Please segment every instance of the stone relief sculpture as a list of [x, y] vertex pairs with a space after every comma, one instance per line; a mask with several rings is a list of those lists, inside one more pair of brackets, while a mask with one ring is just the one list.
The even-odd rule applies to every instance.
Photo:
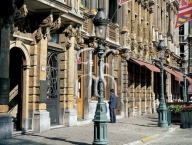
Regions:
[[80, 49], [82, 43], [83, 45], [84, 41], [84, 40], [81, 35], [81, 29], [78, 27], [76, 27], [76, 31], [75, 42], [75, 48]]

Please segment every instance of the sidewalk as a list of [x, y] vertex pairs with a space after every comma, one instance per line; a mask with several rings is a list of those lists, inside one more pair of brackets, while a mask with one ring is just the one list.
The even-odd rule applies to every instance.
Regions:
[[[131, 118], [126, 118], [118, 119], [116, 123], [109, 123], [108, 126], [108, 139], [109, 145], [131, 145], [142, 144], [155, 138], [160, 137], [166, 134], [176, 130], [180, 126], [178, 125], [172, 125], [167, 128], [163, 128], [157, 127], [158, 118], [158, 114], [153, 114], [151, 115], [147, 115], [139, 116]], [[88, 124], [80, 126], [70, 127], [63, 127], [40, 133], [20, 135], [14, 137], [10, 139], [4, 139], [0, 141], [0, 145], [88, 145], [92, 144], [94, 131], [93, 133], [93, 123]]]

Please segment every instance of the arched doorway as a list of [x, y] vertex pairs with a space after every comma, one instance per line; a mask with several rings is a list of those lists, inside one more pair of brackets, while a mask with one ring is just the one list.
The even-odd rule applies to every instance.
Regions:
[[22, 113], [23, 107], [22, 109], [23, 103], [23, 71], [23, 67], [25, 63], [25, 56], [23, 52], [20, 48], [14, 47], [10, 50], [10, 59], [9, 68], [10, 86], [10, 91], [9, 108], [9, 113], [12, 115], [14, 124], [14, 131], [18, 130], [22, 130], [23, 126], [22, 119], [23, 121], [22, 115], [23, 111]]

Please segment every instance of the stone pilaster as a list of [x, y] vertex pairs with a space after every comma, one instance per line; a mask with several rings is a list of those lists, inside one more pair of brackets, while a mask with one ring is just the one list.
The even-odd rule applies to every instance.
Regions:
[[128, 75], [128, 83], [129, 81], [128, 86], [128, 90], [130, 93], [128, 98], [129, 106], [128, 113], [129, 115], [127, 116], [131, 117], [135, 116], [135, 65], [132, 64], [132, 65], [129, 66], [133, 66], [129, 68], [131, 69], [128, 69], [129, 74]]
[[75, 126], [77, 123], [77, 110], [74, 109], [74, 104], [76, 104], [76, 102], [74, 102], [74, 82], [77, 80], [73, 80], [76, 78], [74, 72], [74, 66], [75, 64], [74, 59], [75, 61], [74, 55], [75, 51], [74, 49], [74, 45], [75, 37], [71, 37], [70, 40], [72, 42], [70, 47], [67, 52], [67, 60], [70, 60], [67, 63], [67, 85], [66, 92], [67, 90], [66, 99], [66, 103], [65, 120], [65, 125], [68, 126]]
[[146, 105], [147, 97], [146, 99], [147, 95], [146, 88], [147, 83], [146, 85], [147, 77], [146, 68], [142, 68], [140, 75], [141, 79], [141, 113], [144, 114], [146, 113]]
[[141, 8], [142, 10], [141, 4], [139, 1], [138, 6], [138, 24], [137, 28], [138, 26], [137, 30], [138, 28], [137, 33], [138, 31], [137, 36], [137, 40], [138, 42], [142, 42], [143, 37], [142, 36], [142, 28], [141, 21], [142, 15]]
[[128, 114], [128, 94], [129, 96], [128, 92], [128, 88], [127, 90], [128, 84], [128, 62], [126, 61], [121, 62], [123, 63], [123, 72], [122, 70], [123, 78], [122, 76], [123, 82], [122, 80], [123, 84], [123, 92], [122, 93], [124, 105], [124, 115], [126, 118], [129, 117]]
[[171, 74], [167, 73], [166, 76], [167, 74], [166, 81], [166, 90], [167, 98], [168, 102], [172, 102], [173, 100], [172, 101], [171, 87], [172, 83], [171, 85]]
[[141, 102], [142, 95], [141, 86], [141, 67], [138, 65], [134, 66], [136, 67], [135, 72], [135, 76], [136, 74], [135, 79], [135, 111], [137, 112], [135, 112], [137, 116], [140, 116], [142, 111], [142, 109], [141, 105], [142, 107]]
[[152, 113], [156, 113], [156, 103], [155, 98], [154, 85], [154, 72], [151, 71], [151, 103], [152, 109]]
[[[36, 47], [37, 47], [37, 58], [39, 61], [38, 60], [36, 71], [38, 72], [36, 77], [35, 78], [38, 83], [36, 87], [34, 85], [33, 88], [30, 88], [29, 93], [34, 95], [40, 97], [40, 80], [46, 80], [46, 68], [45, 70], [47, 63], [47, 38], [46, 38], [44, 39], [39, 40]], [[39, 102], [40, 98], [38, 101], [34, 102], [35, 107], [36, 111], [34, 113], [34, 122], [33, 131], [38, 132], [47, 131], [45, 130], [50, 130], [50, 122], [49, 113], [50, 112], [46, 111], [46, 103], [43, 103]]]
[[151, 84], [151, 78], [152, 80], [151, 75], [153, 72], [149, 70], [147, 70], [147, 75], [146, 73], [147, 78], [146, 83], [146, 89], [147, 95], [146, 100], [147, 98], [146, 103], [147, 106], [146, 107], [146, 113], [151, 114], [152, 114], [152, 85], [154, 84]]
[[135, 34], [135, 1], [131, 1], [131, 36], [133, 37]]
[[[3, 78], [8, 79], [9, 77], [9, 56], [10, 38], [10, 28], [5, 28], [4, 26], [1, 30], [0, 28], [0, 35], [1, 39], [0, 44], [0, 79]], [[10, 114], [7, 114], [9, 108], [8, 104], [1, 104], [0, 107], [0, 139], [4, 138], [8, 138], [12, 137], [13, 133], [13, 127], [12, 118]], [[2, 87], [1, 85], [0, 87]], [[9, 97], [8, 95], [7, 97]], [[0, 98], [1, 99], [3, 98]]]

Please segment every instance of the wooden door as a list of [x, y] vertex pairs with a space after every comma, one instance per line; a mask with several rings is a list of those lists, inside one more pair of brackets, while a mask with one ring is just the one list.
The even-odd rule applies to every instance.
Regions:
[[77, 99], [78, 111], [78, 118], [83, 118], [83, 88], [82, 90], [83, 86], [83, 78], [80, 78], [80, 76], [77, 77], [81, 79], [78, 79], [78, 87], [77, 85], [78, 89]]

